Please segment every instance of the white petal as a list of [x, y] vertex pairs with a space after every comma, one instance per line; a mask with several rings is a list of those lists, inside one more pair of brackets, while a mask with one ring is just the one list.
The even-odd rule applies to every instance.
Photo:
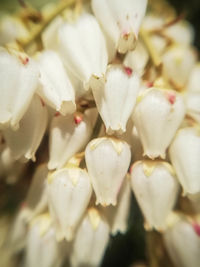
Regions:
[[59, 248], [59, 244], [56, 240], [54, 228], [50, 227], [50, 221], [49, 217], [46, 216], [48, 215], [43, 215], [34, 220], [34, 221], [30, 227], [27, 238], [27, 242], [26, 246], [25, 255], [24, 267], [34, 267], [38, 266], [43, 267], [60, 267], [62, 262], [62, 258], [60, 254]]
[[60, 58], [57, 53], [49, 50], [46, 50], [39, 55], [38, 62], [39, 67], [40, 71], [40, 75], [39, 82], [40, 80], [40, 85], [38, 89], [38, 93], [42, 98], [45, 102], [58, 111], [63, 115], [69, 114], [74, 112], [76, 108], [75, 99], [75, 94], [74, 90], [65, 70], [62, 62]]
[[132, 166], [131, 171], [131, 182], [132, 188], [141, 209], [144, 215], [147, 222], [149, 229], [154, 228], [159, 230], [163, 229], [166, 225], [166, 220], [176, 201], [178, 195], [178, 191], [179, 187], [172, 168], [168, 163], [160, 161], [152, 161], [139, 161]]
[[186, 85], [187, 82], [191, 71], [196, 61], [196, 55], [193, 49], [190, 47], [185, 46], [181, 45], [175, 45], [173, 46], [167, 50], [163, 56], [163, 68], [164, 74], [176, 87], [180, 88]]
[[188, 90], [192, 92], [196, 92], [200, 93], [200, 62], [198, 62], [193, 68], [191, 71], [188, 82], [187, 87]]
[[160, 156], [160, 157], [165, 158], [166, 150], [175, 134], [183, 119], [185, 114], [185, 108], [184, 103], [180, 95], [174, 91], [170, 90], [166, 90], [155, 88], [151, 88], [151, 89], [144, 91], [144, 93], [139, 96], [133, 115], [133, 120], [137, 130], [143, 146], [144, 154], [153, 159]]
[[111, 206], [104, 208], [104, 212], [109, 222], [111, 228], [111, 232], [114, 236], [115, 235], [119, 232], [124, 234], [127, 230], [128, 224], [128, 219], [130, 208], [131, 195], [131, 191], [129, 177], [127, 176], [123, 184], [119, 194], [118, 201], [117, 205], [115, 207]]
[[42, 212], [44, 212], [47, 207], [47, 201], [46, 186], [48, 171], [46, 164], [43, 164], [38, 166], [33, 176], [27, 195], [25, 200], [26, 208], [29, 209], [30, 215], [29, 221], [31, 219]]
[[30, 103], [37, 86], [39, 73], [35, 63], [26, 55], [18, 54], [18, 58], [1, 49], [0, 52], [0, 78], [1, 82], [0, 87], [0, 96], [1, 94], [0, 103], [0, 127], [10, 124], [12, 128], [17, 128], [19, 122], [25, 113]]
[[96, 20], [92, 15], [88, 14], [84, 14], [80, 16], [76, 22], [72, 24], [68, 23], [63, 24], [60, 28], [58, 33], [60, 52], [62, 58], [66, 67], [70, 69], [78, 79], [85, 83], [85, 89], [88, 89], [88, 84], [92, 74], [97, 76], [101, 76], [105, 73], [107, 64], [107, 54], [106, 45], [104, 37]]
[[144, 69], [148, 61], [149, 57], [148, 53], [145, 47], [141, 41], [139, 41], [134, 51], [132, 51], [128, 52], [124, 60], [123, 64], [128, 67], [129, 67], [134, 70], [134, 72], [138, 73], [141, 77], [143, 75], [144, 71]]
[[25, 159], [31, 159], [35, 162], [35, 154], [39, 146], [45, 132], [47, 124], [48, 117], [46, 108], [43, 104], [38, 96], [34, 96], [34, 97], [26, 113], [20, 122], [20, 127], [18, 130], [14, 131], [10, 129], [7, 129], [3, 132], [7, 143], [12, 152], [14, 159], [18, 159], [25, 156]]
[[90, 267], [96, 267], [100, 266], [100, 264], [103, 258], [107, 244], [109, 240], [109, 226], [101, 216], [97, 210], [91, 207], [87, 213], [84, 218], [77, 232], [76, 237], [73, 244], [72, 251], [70, 259], [71, 265], [73, 267], [85, 266]]
[[190, 223], [184, 220], [180, 219], [180, 220], [170, 227], [167, 230], [164, 234], [164, 242], [168, 252], [176, 267], [199, 267], [200, 259], [200, 240], [199, 236], [195, 231], [194, 226]]
[[129, 50], [134, 49], [135, 44], [135, 40], [137, 39], [139, 31], [140, 25], [145, 14], [147, 4], [147, 0], [139, 0], [141, 1], [133, 0], [127, 0], [123, 1], [117, 0], [92, 0], [92, 8], [95, 15], [104, 29], [107, 34], [111, 39], [114, 43], [120, 53], [125, 53]]
[[200, 167], [199, 163], [200, 153], [200, 139], [199, 130], [191, 127], [187, 127], [189, 128], [184, 128], [179, 130], [172, 143], [169, 150], [170, 158], [176, 172], [178, 178], [182, 186], [185, 193], [189, 193], [194, 194], [200, 192]]
[[58, 234], [59, 239], [65, 238], [69, 241], [73, 239], [75, 231], [89, 203], [91, 196], [92, 192], [92, 188], [90, 183], [90, 179], [86, 171], [79, 168], [64, 168], [66, 169], [61, 169], [52, 173], [48, 180], [48, 200], [50, 208], [52, 219], [56, 222]]
[[131, 154], [129, 146], [127, 143], [119, 139], [103, 137], [104, 138], [100, 138], [94, 139], [87, 145], [85, 152], [85, 158], [87, 167], [96, 196], [96, 204], [100, 204], [104, 206], [113, 205], [115, 206], [117, 202], [117, 196], [129, 166], [131, 157]]
[[105, 78], [97, 78], [93, 77], [91, 85], [95, 101], [97, 105], [97, 108], [105, 124], [107, 133], [111, 134], [115, 131], [122, 133], [126, 131], [126, 125], [129, 118], [133, 110], [136, 100], [137, 95], [139, 90], [140, 80], [137, 74], [135, 73], [132, 74], [132, 70], [129, 68], [123, 68], [115, 66], [108, 68]]
[[52, 121], [50, 132], [49, 150], [50, 154], [50, 158], [48, 164], [48, 169], [53, 169], [62, 167], [71, 157], [82, 149], [87, 143], [90, 137], [92, 131], [92, 127], [90, 122], [86, 116], [82, 114], [78, 115], [74, 114], [76, 115], [71, 115], [63, 116], [59, 115], [54, 117]]
[[190, 92], [186, 93], [186, 102], [187, 114], [193, 118], [195, 120], [200, 123], [200, 92], [192, 92], [188, 91]]

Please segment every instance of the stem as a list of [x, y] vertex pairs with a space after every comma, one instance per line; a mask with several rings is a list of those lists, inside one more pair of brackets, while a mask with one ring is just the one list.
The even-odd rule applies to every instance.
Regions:
[[25, 50], [27, 49], [29, 45], [31, 45], [34, 40], [38, 38], [43, 31], [55, 17], [61, 13], [65, 9], [76, 3], [76, 0], [64, 0], [66, 1], [61, 1], [57, 6], [57, 7], [53, 12], [43, 19], [41, 23], [39, 25], [35, 26], [31, 32], [29, 37], [25, 39], [21, 39], [17, 40], [17, 41], [21, 47]]

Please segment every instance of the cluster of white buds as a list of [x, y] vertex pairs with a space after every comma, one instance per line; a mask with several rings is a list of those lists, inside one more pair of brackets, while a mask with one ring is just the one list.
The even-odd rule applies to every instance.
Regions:
[[[109, 241], [109, 236], [127, 232], [131, 202], [131, 190], [134, 195], [144, 217], [144, 226], [147, 231], [155, 230], [163, 234], [164, 243], [175, 267], [200, 267], [200, 229], [198, 217], [200, 198], [200, 66], [193, 45], [193, 29], [186, 21], [178, 20], [173, 12], [161, 17], [155, 12], [147, 11], [147, 0], [91, 0], [89, 4], [79, 0], [69, 9], [66, 5], [47, 7], [41, 11], [43, 18], [37, 27], [28, 29], [20, 18], [4, 17], [0, 25], [0, 44], [4, 45], [0, 50], [0, 176], [6, 178], [2, 182], [15, 184], [33, 176], [25, 199], [18, 210], [8, 237], [8, 247], [13, 255], [22, 252], [23, 257], [20, 263], [12, 266], [37, 267], [61, 267], [67, 261], [71, 267], [96, 267], [100, 266]], [[183, 215], [180, 204], [181, 194], [195, 210], [193, 216]], [[173, 210], [176, 205], [179, 212], [174, 215]]]

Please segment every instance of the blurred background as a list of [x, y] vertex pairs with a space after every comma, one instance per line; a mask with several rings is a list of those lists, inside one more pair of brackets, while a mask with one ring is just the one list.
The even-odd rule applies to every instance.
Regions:
[[[110, 242], [103, 262], [102, 267], [112, 267], [116, 266], [127, 267], [141, 267], [146, 266], [142, 264], [146, 262], [150, 260], [150, 264], [148, 267], [152, 266], [157, 267], [173, 267], [166, 255], [160, 255], [163, 253], [161, 237], [156, 233], [151, 233], [146, 236], [143, 226], [143, 219], [134, 197], [132, 200], [131, 214], [129, 220], [129, 227], [128, 232], [124, 235], [117, 235], [116, 237], [112, 237]], [[200, 50], [200, 0], [167, 0], [171, 5], [175, 7], [178, 15], [184, 14], [186, 19], [190, 21], [195, 30], [195, 45]], [[5, 205], [1, 206], [1, 202], [5, 204], [5, 202], [0, 201], [0, 215], [9, 209], [10, 214], [14, 211], [17, 205], [24, 196], [20, 192], [25, 192], [28, 186], [29, 182], [21, 180], [17, 187], [3, 184], [0, 180], [0, 187], [1, 201], [5, 194], [5, 192], [13, 197], [9, 199], [10, 202]], [[23, 1], [19, 0], [0, 0], [0, 17], [3, 12], [14, 12], [20, 8], [20, 3], [23, 4]], [[37, 9], [39, 9], [44, 5], [50, 2], [54, 2], [58, 0], [25, 0], [25, 3], [29, 3]], [[158, 263], [153, 263], [155, 257], [157, 257], [156, 252], [162, 261]], [[156, 246], [156, 241], [158, 245], [156, 249], [151, 251], [146, 247]], [[155, 2], [160, 0], [151, 0]], [[165, 262], [162, 262], [163, 258]]]

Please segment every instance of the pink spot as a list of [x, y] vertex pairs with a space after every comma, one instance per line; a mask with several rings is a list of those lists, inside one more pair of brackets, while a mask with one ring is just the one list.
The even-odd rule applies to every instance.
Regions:
[[199, 224], [195, 222], [194, 224], [193, 222], [193, 228], [197, 235], [200, 237], [200, 225]]
[[167, 98], [171, 105], [172, 104], [173, 105], [174, 104], [176, 99], [176, 95], [173, 93], [168, 93], [167, 96]]
[[123, 33], [123, 38], [126, 40], [128, 40], [129, 36], [129, 33]]
[[131, 173], [133, 168], [133, 164], [132, 164], [129, 169], [128, 172], [130, 175]]
[[76, 125], [80, 124], [81, 123], [83, 119], [82, 116], [78, 115], [75, 115], [74, 117], [74, 121]]
[[54, 116], [56, 117], [60, 116], [60, 112], [56, 112]]
[[146, 86], [149, 88], [153, 87], [153, 82], [148, 82], [147, 81]]
[[27, 65], [29, 61], [29, 58], [27, 57], [23, 58], [25, 57], [19, 56], [19, 58], [21, 61], [23, 65]]
[[22, 209], [26, 208], [27, 204], [26, 202], [22, 202], [20, 206], [21, 210]]
[[126, 67], [125, 65], [124, 70], [128, 76], [131, 76], [133, 71], [130, 67]]

